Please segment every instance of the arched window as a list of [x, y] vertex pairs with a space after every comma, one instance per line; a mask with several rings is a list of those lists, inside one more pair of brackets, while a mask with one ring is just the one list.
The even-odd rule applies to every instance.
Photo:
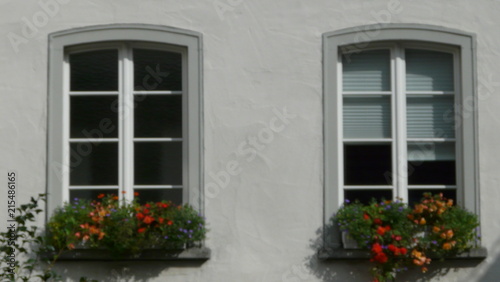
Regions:
[[141, 201], [170, 200], [177, 204], [188, 203], [202, 211], [201, 153], [201, 36], [197, 33], [170, 28], [144, 25], [113, 25], [71, 30], [50, 35], [49, 93], [48, 191], [50, 211], [62, 202], [82, 198], [94, 199], [100, 194], [114, 194], [131, 201], [136, 194]]
[[418, 25], [372, 25], [324, 34], [325, 189], [325, 224], [345, 200], [355, 200], [368, 201], [372, 198], [399, 199], [410, 203], [419, 200], [424, 192], [443, 193], [471, 211], [478, 213], [478, 197], [475, 101], [473, 48], [473, 35], [447, 29]]

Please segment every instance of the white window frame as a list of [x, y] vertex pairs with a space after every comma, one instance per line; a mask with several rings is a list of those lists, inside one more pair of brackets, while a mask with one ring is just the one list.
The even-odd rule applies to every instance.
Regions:
[[[119, 137], [112, 139], [100, 139], [94, 141], [119, 141], [119, 182], [117, 186], [92, 186], [92, 188], [113, 189], [121, 187], [125, 194], [119, 193], [121, 197], [131, 201], [133, 194], [133, 188], [153, 188], [148, 185], [134, 185], [133, 164], [133, 141], [173, 141], [172, 138], [134, 138], [133, 129], [133, 107], [126, 103], [133, 103], [134, 93], [147, 93], [147, 95], [182, 95], [183, 169], [182, 185], [183, 191], [183, 203], [188, 203], [203, 214], [202, 155], [202, 108], [202, 87], [201, 76], [202, 58], [201, 35], [194, 32], [159, 26], [145, 25], [108, 25], [58, 32], [50, 35], [49, 46], [49, 101], [48, 136], [47, 191], [49, 195], [47, 205], [49, 213], [64, 202], [69, 201], [69, 141], [93, 141], [89, 139], [69, 139], [69, 96], [93, 94], [87, 91], [83, 92], [69, 91], [69, 54], [93, 50], [114, 49], [119, 50], [119, 90], [111, 92], [100, 92], [119, 96]], [[182, 91], [135, 91], [133, 80], [132, 48], [140, 48], [180, 53], [182, 58]], [[154, 188], [180, 188], [172, 185], [155, 185]], [[72, 186], [74, 190], [82, 187]]]
[[[455, 70], [455, 116], [456, 120], [455, 135], [456, 139], [457, 203], [479, 215], [479, 190], [477, 148], [477, 120], [475, 84], [475, 39], [474, 35], [455, 30], [432, 26], [412, 24], [390, 24], [386, 25], [372, 25], [346, 29], [323, 34], [324, 120], [324, 226], [330, 226], [330, 218], [336, 212], [343, 202], [343, 149], [344, 141], [342, 137], [342, 63], [340, 54], [348, 52], [357, 52], [390, 47], [394, 50], [401, 50], [398, 45], [418, 49], [425, 49], [453, 53]], [[393, 95], [391, 101], [394, 113], [394, 106], [398, 106], [397, 116], [392, 115], [392, 139], [397, 141], [392, 147], [394, 159], [398, 155], [406, 155], [406, 125], [398, 121], [398, 117], [405, 116], [406, 102], [405, 87], [401, 84], [404, 79], [404, 71], [395, 72], [395, 69], [405, 70], [404, 61], [400, 59], [404, 54], [396, 56], [392, 51], [391, 68], [392, 82], [391, 93], [386, 95]], [[407, 199], [406, 172], [406, 162], [392, 160], [397, 166], [393, 186], [398, 190], [395, 196]], [[325, 243], [327, 247], [339, 247], [340, 243], [334, 227], [325, 229]], [[394, 86], [394, 81], [399, 81], [398, 87]]]

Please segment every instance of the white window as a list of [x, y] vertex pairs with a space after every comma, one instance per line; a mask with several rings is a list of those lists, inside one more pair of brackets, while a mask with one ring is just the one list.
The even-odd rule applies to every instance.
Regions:
[[[326, 227], [331, 217], [346, 199], [368, 201], [372, 198], [401, 199], [410, 203], [420, 199], [423, 192], [441, 192], [469, 210], [479, 214], [478, 196], [477, 135], [476, 123], [474, 73], [475, 63], [473, 54], [474, 36], [460, 31], [424, 25], [390, 24], [359, 27], [324, 34], [324, 143], [325, 207], [324, 222]], [[326, 235], [331, 231], [325, 230], [325, 245], [333, 247], [339, 246], [339, 237]]]
[[141, 201], [170, 200], [177, 204], [188, 203], [201, 210], [202, 191], [201, 178], [200, 76], [199, 72], [201, 60], [199, 35], [161, 27], [143, 26], [110, 26], [57, 33], [51, 36], [49, 132], [49, 155], [48, 174], [49, 206], [55, 207], [64, 201], [70, 201], [76, 198], [94, 199], [100, 194], [113, 194], [130, 201], [137, 192]]
[[361, 51], [339, 53], [339, 85], [342, 96], [341, 113], [342, 111], [342, 130], [339, 134], [343, 147], [339, 155], [339, 162], [343, 164], [339, 175], [342, 180], [341, 199], [368, 201], [372, 198], [384, 199], [401, 198], [413, 202], [418, 201], [424, 192], [444, 193], [447, 198], [456, 199], [457, 179], [455, 125], [454, 107], [456, 91], [459, 80], [455, 75], [458, 64], [458, 49], [400, 43], [398, 44], [372, 46]]

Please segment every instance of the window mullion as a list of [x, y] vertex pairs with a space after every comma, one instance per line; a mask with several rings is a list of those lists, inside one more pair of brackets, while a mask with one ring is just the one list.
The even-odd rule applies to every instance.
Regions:
[[133, 69], [132, 52], [128, 45], [124, 44], [121, 49], [121, 65], [120, 70], [122, 73], [120, 87], [120, 141], [121, 147], [120, 164], [122, 167], [121, 171], [120, 184], [121, 191], [125, 191], [125, 194], [121, 194], [121, 197], [129, 201], [133, 200], [134, 167], [133, 160], [134, 147], [133, 140], [134, 130], [133, 115], [134, 104], [133, 97]]
[[396, 170], [395, 181], [397, 192], [397, 197], [401, 198], [406, 202], [408, 199], [408, 171], [407, 148], [406, 109], [405, 72], [404, 49], [397, 45], [394, 50], [395, 66], [394, 76], [395, 80], [394, 90], [395, 98], [395, 134], [394, 138], [396, 154], [395, 153], [396, 163]]

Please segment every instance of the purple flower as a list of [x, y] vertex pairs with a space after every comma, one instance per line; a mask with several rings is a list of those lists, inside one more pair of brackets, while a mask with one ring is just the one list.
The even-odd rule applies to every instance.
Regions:
[[434, 240], [433, 239], [432, 244], [437, 245], [438, 244], [436, 240]]
[[350, 200], [349, 199], [345, 199], [345, 203], [348, 203], [346, 204], [350, 203]]
[[404, 211], [403, 210], [403, 207], [399, 207], [398, 210], [400, 212]]
[[164, 236], [164, 239], [168, 239], [169, 237], [168, 236]]
[[189, 224], [192, 222], [189, 220], [186, 222]]
[[388, 205], [384, 208], [387, 210], [391, 208], [391, 207], [392, 206]]

